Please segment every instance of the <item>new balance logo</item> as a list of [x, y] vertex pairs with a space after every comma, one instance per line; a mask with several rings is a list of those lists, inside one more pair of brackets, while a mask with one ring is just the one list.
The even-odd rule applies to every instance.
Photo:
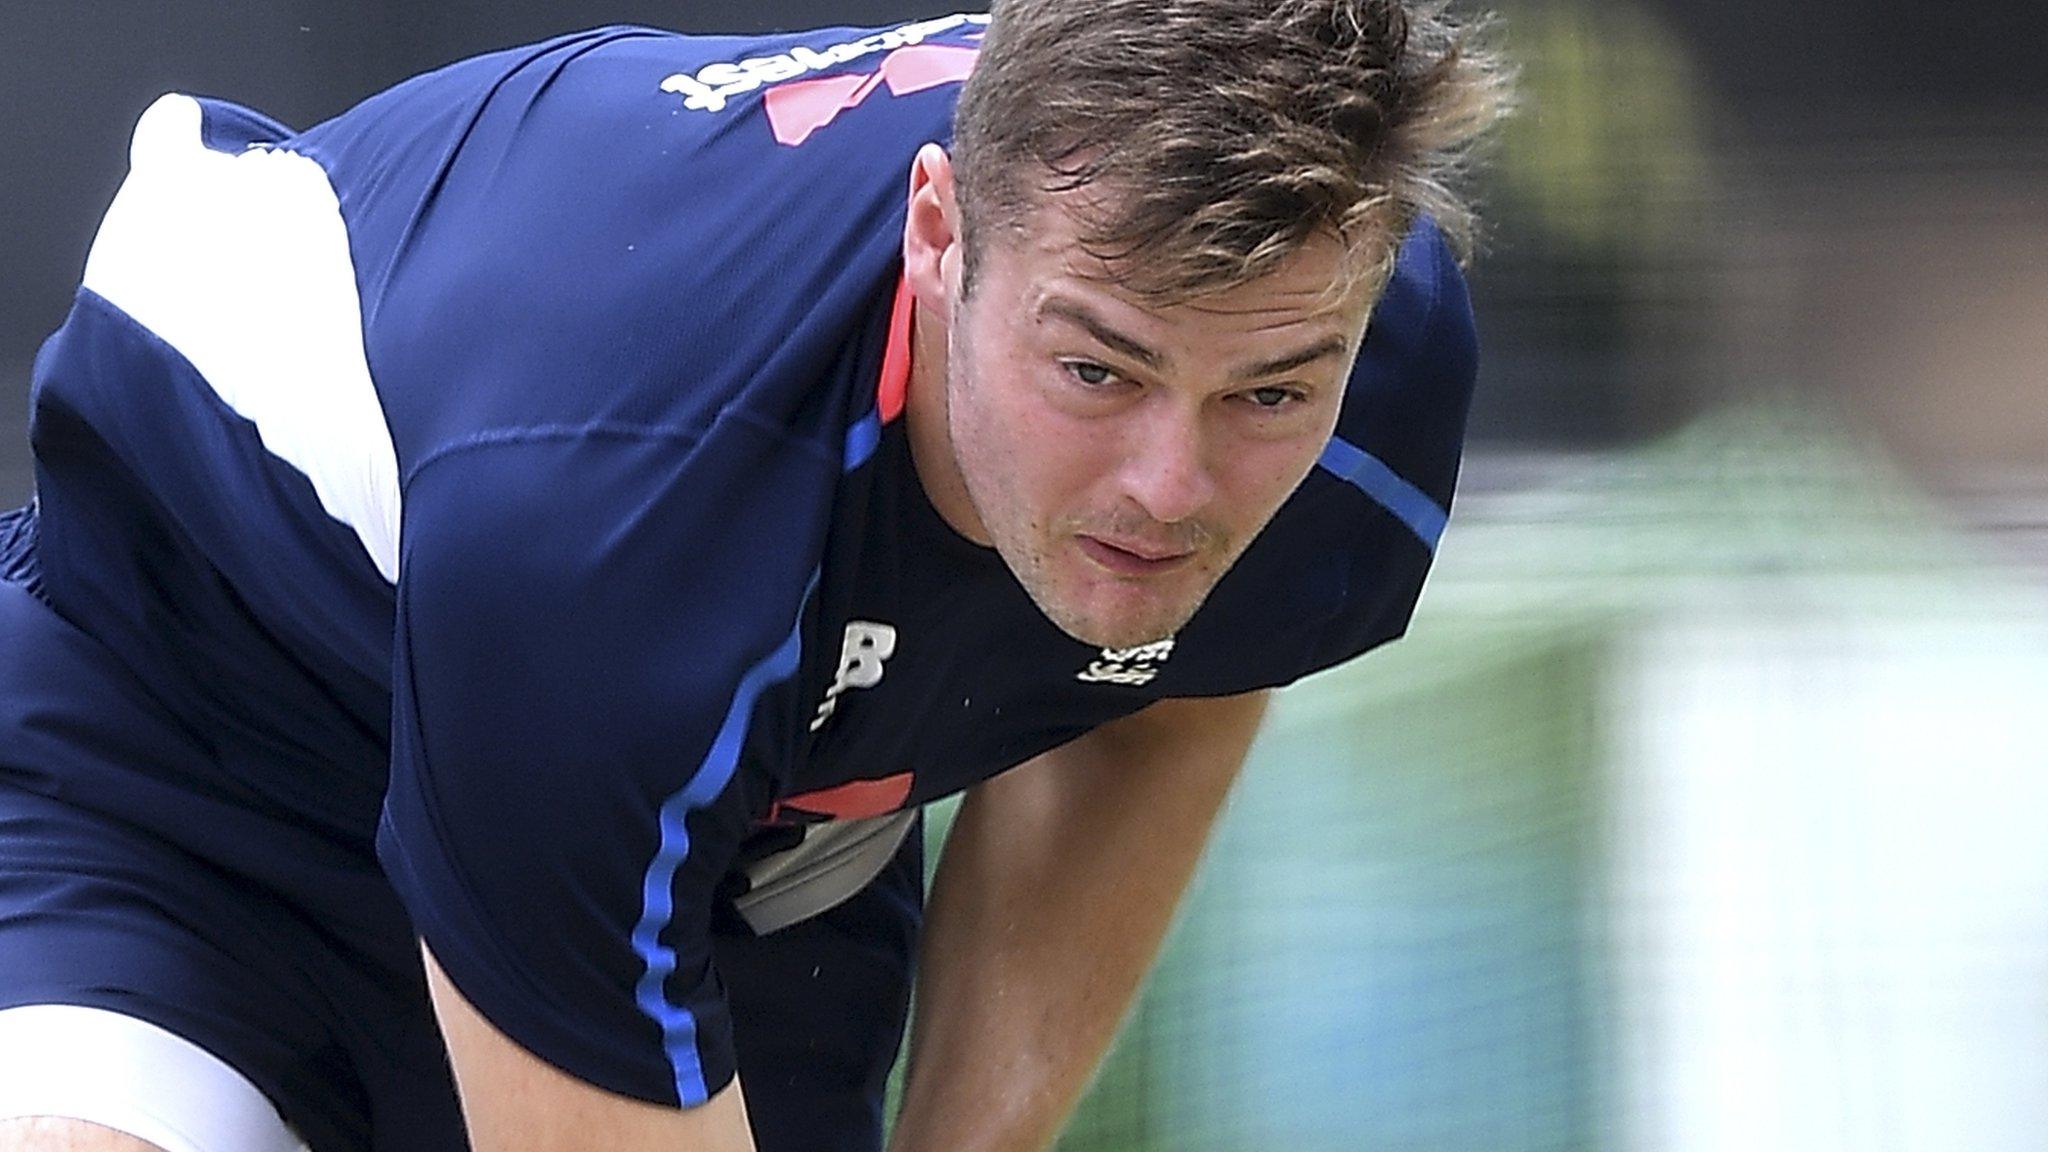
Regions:
[[1132, 648], [1102, 649], [1101, 656], [1076, 675], [1076, 680], [1087, 683], [1104, 683], [1131, 686], [1141, 686], [1150, 683], [1159, 673], [1161, 665], [1170, 657], [1175, 645], [1175, 638], [1169, 638]]
[[881, 683], [884, 672], [884, 662], [895, 653], [898, 631], [889, 624], [855, 620], [846, 626], [838, 668], [834, 679], [809, 725], [809, 730], [815, 732], [822, 728], [835, 712], [841, 695], [851, 688], [870, 689]]
[[[986, 25], [990, 18], [984, 14], [961, 14], [913, 23], [819, 51], [801, 45], [785, 53], [707, 65], [693, 73], [678, 73], [665, 78], [661, 90], [684, 97], [683, 106], [693, 111], [721, 112], [732, 98], [772, 85], [764, 101], [777, 141], [786, 145], [798, 145], [846, 109], [859, 106], [876, 87], [886, 84], [892, 95], [900, 96], [965, 79], [977, 55], [975, 48], [923, 44], [924, 40], [968, 25]], [[834, 76], [788, 83], [878, 53], [887, 53], [877, 73]]]

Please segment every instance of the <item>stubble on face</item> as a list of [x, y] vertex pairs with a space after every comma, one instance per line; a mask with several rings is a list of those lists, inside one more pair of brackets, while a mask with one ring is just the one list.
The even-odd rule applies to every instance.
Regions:
[[[1227, 531], [1198, 517], [1165, 524], [1128, 505], [1065, 511], [1047, 520], [1038, 515], [1012, 482], [1021, 474], [1013, 455], [1032, 445], [983, 435], [993, 422], [979, 408], [985, 396], [977, 390], [972, 340], [961, 326], [956, 308], [953, 349], [946, 371], [947, 416], [953, 464], [988, 546], [993, 547], [1041, 613], [1062, 632], [1083, 644], [1108, 649], [1132, 648], [1174, 636], [1192, 619], [1249, 542], [1252, 533], [1236, 541]], [[1120, 574], [1092, 571], [1085, 583], [1060, 569], [1075, 567], [1074, 549], [1082, 538], [1142, 545], [1148, 554], [1185, 556], [1170, 573]]]
[[[1310, 252], [1258, 282], [1182, 305], [1153, 304], [1120, 288], [1109, 267], [1085, 252], [1065, 208], [1043, 203], [1028, 224], [983, 237], [971, 290], [961, 281], [965, 262], [956, 227], [946, 248], [921, 247], [926, 281], [915, 328], [909, 429], [919, 479], [942, 518], [965, 539], [995, 550], [1041, 613], [1065, 634], [1089, 646], [1130, 649], [1180, 632], [1309, 471], [1333, 427], [1368, 302], [1333, 295], [1339, 264], [1330, 251]], [[1299, 386], [1312, 398], [1295, 420], [1246, 422], [1245, 396], [1263, 383]], [[1065, 374], [1076, 359], [1109, 369], [1133, 388], [1130, 403], [1100, 403]], [[1261, 377], [1255, 364], [1312, 362], [1314, 369]], [[1091, 317], [1103, 319], [1130, 339], [1103, 344]], [[1116, 348], [1141, 341], [1153, 353], [1134, 360]]]
[[[952, 468], [978, 527], [977, 542], [994, 548], [1042, 614], [1066, 635], [1095, 648], [1129, 648], [1173, 637], [1190, 622], [1313, 464], [1314, 451], [1302, 456], [1273, 496], [1246, 523], [1246, 508], [1234, 505], [1236, 524], [1212, 508], [1169, 522], [1152, 517], [1133, 501], [1115, 498], [1074, 507], [1042, 507], [1043, 485], [1034, 488], [1031, 478], [1040, 471], [1026, 455], [1061, 451], [1064, 446], [1034, 442], [1013, 434], [1023, 424], [1004, 409], [1011, 383], [983, 377], [976, 319], [957, 301], [949, 323], [951, 338], [945, 373], [946, 421]], [[1103, 552], [1104, 543], [1145, 556], [1171, 558], [1164, 571], [1132, 571], [1103, 566], [1090, 558], [1106, 555], [1125, 565], [1131, 558]]]

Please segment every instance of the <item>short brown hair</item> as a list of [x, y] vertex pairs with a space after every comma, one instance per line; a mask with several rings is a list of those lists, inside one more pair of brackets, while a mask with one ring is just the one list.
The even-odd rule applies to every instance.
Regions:
[[1510, 70], [1440, 5], [1383, 0], [995, 0], [981, 58], [959, 101], [954, 152], [969, 278], [986, 228], [1020, 225], [1047, 194], [1092, 187], [1102, 190], [1082, 222], [1084, 248], [1109, 263], [1118, 284], [1166, 302], [1226, 289], [1266, 274], [1319, 232], [1338, 236], [1352, 255], [1350, 277], [1383, 277], [1401, 237], [1418, 213], [1427, 213], [1467, 252], [1476, 217], [1452, 184], [1471, 145], [1510, 103]]

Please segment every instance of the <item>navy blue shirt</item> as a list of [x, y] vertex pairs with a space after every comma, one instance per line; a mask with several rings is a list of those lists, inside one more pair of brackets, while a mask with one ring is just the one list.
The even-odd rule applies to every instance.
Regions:
[[207, 771], [179, 781], [315, 828], [348, 851], [376, 851], [415, 924], [461, 991], [510, 1037], [576, 1076], [642, 1099], [694, 1105], [732, 1077], [730, 1030], [706, 938], [713, 892], [764, 825], [875, 815], [949, 795], [1161, 697], [1222, 695], [1286, 683], [1399, 636], [1411, 613], [1450, 503], [1476, 355], [1469, 301], [1444, 240], [1426, 223], [1408, 239], [1355, 367], [1336, 434], [1315, 470], [1177, 637], [1111, 652], [1070, 639], [1042, 616], [995, 554], [954, 535], [928, 503], [911, 467], [900, 414], [909, 336], [899, 250], [907, 172], [920, 145], [949, 139], [953, 105], [986, 17], [954, 16], [885, 30], [829, 29], [758, 39], [700, 38], [613, 27], [466, 61], [406, 83], [302, 134], [223, 102], [165, 97], [137, 128], [133, 172], [102, 227], [73, 313], [37, 362], [37, 564], [42, 596], [107, 647], [214, 751]]

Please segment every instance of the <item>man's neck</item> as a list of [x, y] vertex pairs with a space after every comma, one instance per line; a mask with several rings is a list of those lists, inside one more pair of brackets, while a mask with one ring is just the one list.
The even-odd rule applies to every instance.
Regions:
[[912, 311], [911, 360], [905, 416], [914, 470], [930, 504], [953, 531], [969, 541], [985, 547], [991, 544], [970, 498], [951, 442], [947, 409], [948, 327], [920, 301]]

